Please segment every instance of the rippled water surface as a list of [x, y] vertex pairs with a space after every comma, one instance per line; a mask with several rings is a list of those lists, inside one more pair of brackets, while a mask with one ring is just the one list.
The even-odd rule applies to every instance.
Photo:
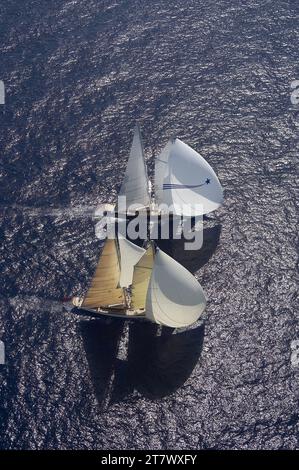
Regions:
[[[296, 260], [296, 244], [298, 217], [298, 115], [290, 102], [291, 81], [299, 78], [298, 55], [298, 3], [279, 0], [161, 1], [31, 0], [0, 0], [0, 77], [6, 84], [6, 105], [0, 107], [1, 286], [0, 337], [6, 344], [6, 365], [0, 367], [0, 447], [13, 449], [120, 448], [186, 449], [217, 448], [298, 448], [298, 368], [291, 365], [291, 343], [299, 338]], [[152, 325], [127, 325], [115, 321], [108, 325], [92, 319], [75, 316], [63, 310], [59, 300], [86, 287], [101, 248], [94, 235], [94, 223], [87, 208], [115, 199], [126, 163], [133, 125], [137, 119], [142, 124], [146, 156], [152, 173], [153, 158], [173, 133], [197, 149], [215, 169], [225, 190], [225, 204], [217, 213], [217, 225], [207, 230], [206, 243], [214, 254], [196, 253], [181, 262], [195, 272], [209, 298], [205, 323], [179, 336], [156, 336]]]

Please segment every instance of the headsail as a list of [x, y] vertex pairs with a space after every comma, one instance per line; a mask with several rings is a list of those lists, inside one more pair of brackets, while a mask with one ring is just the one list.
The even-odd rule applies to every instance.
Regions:
[[146, 304], [146, 317], [153, 322], [159, 323], [163, 325], [176, 328], [188, 326], [196, 321], [205, 309], [206, 303], [205, 295], [200, 285], [194, 276], [180, 264], [161, 250], [157, 250], [147, 295]]
[[156, 204], [165, 204], [169, 207], [173, 206], [173, 213], [189, 216], [206, 214], [217, 209], [223, 203], [223, 191], [219, 181], [214, 171], [201, 155], [179, 139], [175, 139], [170, 141], [156, 160], [155, 167], [155, 178]]
[[127, 209], [131, 205], [135, 204], [141, 207], [149, 207], [150, 200], [147, 169], [144, 157], [143, 145], [142, 143], [140, 129], [138, 125], [135, 126], [133, 140], [124, 178], [119, 194], [119, 196], [126, 196], [126, 205]]
[[144, 309], [146, 304], [146, 297], [153, 266], [154, 258], [153, 248], [151, 244], [150, 244], [146, 251], [134, 268], [133, 280], [132, 285], [132, 290], [131, 307], [135, 309]]
[[119, 283], [121, 287], [129, 287], [132, 283], [134, 267], [138, 262], [145, 252], [146, 250], [134, 244], [125, 238], [119, 235], [118, 238], [120, 252], [121, 264], [121, 270], [120, 279]]
[[92, 279], [91, 285], [81, 305], [84, 308], [96, 308], [103, 306], [125, 304], [123, 289], [119, 288], [120, 269], [115, 241], [114, 239], [107, 239], [103, 249], [94, 275]]

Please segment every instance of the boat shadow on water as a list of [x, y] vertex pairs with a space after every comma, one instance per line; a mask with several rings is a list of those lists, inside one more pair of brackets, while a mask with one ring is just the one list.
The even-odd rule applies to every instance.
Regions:
[[[204, 339], [204, 324], [192, 329], [174, 333], [173, 328], [163, 327], [144, 321], [126, 322], [119, 319], [111, 319], [109, 325], [102, 319], [95, 319], [87, 321], [82, 321], [80, 325], [85, 349], [96, 396], [100, 405], [121, 401], [137, 390], [144, 396], [153, 399], [161, 398], [173, 393], [188, 380], [200, 357]], [[163, 240], [158, 243], [161, 248], [192, 272], [195, 272], [208, 262], [215, 251], [219, 241], [221, 230], [221, 225], [216, 225], [204, 229], [203, 246], [200, 250], [192, 251], [184, 251], [184, 240]], [[125, 332], [125, 327], [128, 339], [126, 360], [117, 358], [119, 345], [122, 337]]]
[[117, 358], [118, 345], [123, 331], [124, 323], [120, 320], [113, 320], [108, 326], [99, 320], [81, 321], [81, 331], [95, 393], [98, 401], [101, 406], [106, 403], [118, 402], [126, 398], [136, 390], [146, 397], [153, 399], [158, 399], [173, 393], [187, 381], [197, 363], [203, 347], [204, 331], [204, 324], [194, 329], [174, 334], [171, 328], [163, 327], [158, 336], [159, 325], [143, 322], [136, 322], [128, 324], [128, 331], [127, 360], [121, 360]]
[[113, 392], [112, 401], [119, 401], [130, 391], [124, 388], [125, 381], [124, 372], [129, 378], [131, 387], [136, 389], [144, 396], [153, 399], [158, 399], [164, 397], [173, 393], [185, 383], [190, 376], [199, 359], [203, 347], [204, 331], [204, 325], [179, 333], [174, 334], [171, 328], [163, 327], [161, 335], [157, 336], [159, 326], [152, 324], [146, 324], [136, 323], [129, 326], [129, 340], [127, 361], [120, 361], [116, 366], [115, 386]]
[[196, 250], [186, 250], [185, 247], [186, 240], [183, 238], [175, 240], [157, 240], [157, 244], [162, 250], [173, 258], [191, 272], [194, 273], [206, 264], [210, 259], [216, 250], [219, 243], [221, 232], [221, 224], [217, 224], [213, 226], [204, 228], [203, 233], [203, 243], [201, 248]]

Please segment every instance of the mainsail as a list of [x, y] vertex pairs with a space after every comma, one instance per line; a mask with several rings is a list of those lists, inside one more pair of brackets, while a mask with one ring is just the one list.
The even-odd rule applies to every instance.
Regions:
[[146, 251], [134, 268], [132, 287], [131, 307], [135, 309], [144, 309], [146, 304], [146, 300], [147, 292], [152, 271], [153, 264], [154, 260], [153, 256], [154, 256], [152, 244], [150, 244]]
[[121, 267], [120, 279], [119, 281], [120, 287], [129, 287], [132, 283], [134, 267], [138, 262], [145, 252], [146, 250], [134, 244], [122, 236], [118, 235], [119, 251], [120, 249]]
[[120, 270], [116, 244], [114, 239], [107, 239], [102, 252], [94, 275], [92, 279], [91, 285], [81, 305], [84, 308], [97, 308], [101, 306], [116, 305], [125, 304], [123, 289], [119, 288]]
[[143, 145], [142, 143], [140, 129], [138, 125], [135, 126], [133, 140], [124, 178], [119, 194], [119, 196], [126, 196], [126, 209], [133, 204], [143, 208], [150, 206], [150, 200], [148, 178], [146, 165], [144, 157]]
[[206, 300], [205, 295], [199, 283], [193, 275], [181, 265], [162, 251], [158, 249], [155, 256], [154, 266], [152, 272], [147, 294], [146, 303], [146, 316], [150, 321], [174, 328], [183, 327], [187, 326], [195, 322], [200, 316], [204, 310], [206, 305]]
[[169, 142], [155, 162], [155, 190], [156, 202], [158, 205], [165, 204], [169, 207], [172, 207], [172, 213], [180, 215], [193, 216], [206, 214], [217, 209], [223, 203], [223, 191], [219, 181], [214, 171], [201, 155], [179, 139], [174, 139]]

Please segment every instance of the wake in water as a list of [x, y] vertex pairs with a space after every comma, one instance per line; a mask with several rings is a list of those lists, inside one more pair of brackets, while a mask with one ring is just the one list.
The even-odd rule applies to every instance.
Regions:
[[95, 215], [96, 206], [83, 205], [75, 206], [65, 206], [52, 208], [50, 207], [35, 207], [25, 206], [14, 204], [16, 205], [4, 206], [0, 206], [0, 211], [7, 212], [16, 212], [20, 213], [25, 216], [32, 217], [44, 217], [63, 218], [67, 219], [72, 218], [90, 218]]
[[25, 305], [27, 311], [34, 311], [32, 312], [38, 311], [56, 313], [62, 313], [63, 309], [63, 301], [57, 301], [37, 296], [25, 295], [17, 295], [7, 299], [10, 305], [14, 308], [16, 308], [22, 305]]

